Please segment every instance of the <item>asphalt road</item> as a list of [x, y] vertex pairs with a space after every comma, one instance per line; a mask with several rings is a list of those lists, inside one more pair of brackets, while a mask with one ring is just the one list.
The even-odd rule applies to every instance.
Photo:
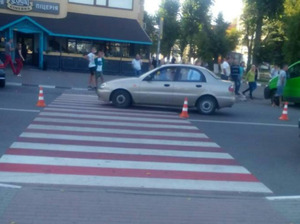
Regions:
[[[282, 108], [273, 108], [268, 101], [262, 99], [262, 87], [253, 95], [257, 98], [243, 102], [238, 102], [234, 107], [221, 110], [214, 115], [210, 116], [205, 116], [198, 114], [195, 110], [190, 110], [190, 120], [194, 124], [214, 141], [220, 145], [225, 151], [230, 153], [241, 165], [245, 167], [277, 195], [300, 195], [300, 139], [298, 135], [297, 123], [300, 116], [300, 108], [291, 105], [289, 108], [289, 121], [281, 121], [277, 118], [281, 115]], [[38, 92], [38, 88], [34, 87], [20, 87], [8, 86], [4, 89], [0, 89], [0, 152], [2, 156], [5, 151], [17, 138], [38, 114], [40, 108], [36, 107]], [[61, 89], [44, 89], [45, 100], [48, 105], [51, 102], [65, 91]], [[180, 109], [152, 108], [155, 110], [170, 110], [180, 112]]]

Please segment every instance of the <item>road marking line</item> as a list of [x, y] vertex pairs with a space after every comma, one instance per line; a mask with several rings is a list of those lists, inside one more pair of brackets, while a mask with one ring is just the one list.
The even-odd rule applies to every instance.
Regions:
[[116, 111], [106, 110], [108, 111], [102, 110], [98, 110], [88, 111], [84, 109], [71, 109], [63, 108], [65, 109], [59, 108], [48, 107], [43, 111], [50, 112], [66, 112], [85, 113], [95, 115], [99, 114], [100, 115], [122, 115], [126, 116], [127, 115], [134, 116], [147, 117], [154, 118], [158, 117], [159, 118], [174, 119], [178, 119], [180, 118], [174, 115], [176, 114], [170, 115], [150, 114], [142, 113], [138, 113], [138, 114], [133, 112], [119, 111], [118, 112]]
[[73, 135], [57, 134], [41, 133], [37, 133], [23, 132], [20, 136], [20, 137], [27, 138], [41, 138], [46, 139], [67, 140], [83, 141], [100, 142], [104, 142], [125, 143], [129, 143], [133, 144], [138, 143], [153, 145], [171, 145], [181, 147], [179, 146], [209, 147], [214, 147], [219, 148], [220, 146], [213, 142], [195, 141], [187, 141], [165, 140], [159, 140], [145, 139], [139, 140], [135, 138], [129, 138], [111, 137], [89, 136]]
[[148, 170], [171, 171], [201, 172], [216, 173], [221, 173], [244, 174], [251, 174], [247, 169], [241, 166], [235, 165], [221, 165], [199, 164], [170, 163], [164, 162], [126, 161], [111, 160], [91, 159], [66, 158], [54, 157], [32, 156], [28, 156], [12, 155], [4, 154], [0, 160], [0, 164], [4, 163], [19, 164], [43, 165], [60, 166], [83, 167], [111, 168], [122, 169], [143, 169]]
[[[98, 104], [93, 106], [92, 105], [86, 106], [88, 105], [82, 106], [73, 104], [67, 105], [64, 103], [58, 104], [54, 103], [49, 104], [50, 108], [66, 108], [79, 109], [87, 111], [115, 111], [121, 113], [119, 112], [123, 112], [118, 109], [112, 106], [104, 107], [100, 107], [102, 106], [99, 102]], [[138, 109], [124, 109], [124, 112], [138, 114], [144, 114], [159, 115], [163, 115], [178, 116], [178, 113], [172, 112], [161, 111], [149, 110], [143, 110], [136, 108]]]
[[6, 82], [7, 85], [14, 86], [22, 86], [22, 83], [10, 82]]
[[159, 122], [175, 124], [182, 125], [192, 125], [186, 120], [180, 120], [179, 118], [173, 117], [175, 118], [171, 120], [171, 119], [156, 118], [136, 117], [138, 116], [128, 117], [124, 117], [113, 115], [108, 115], [110, 116], [104, 115], [99, 115], [83, 114], [79, 114], [68, 112], [70, 113], [62, 112], [53, 112], [50, 111], [46, 112], [41, 112], [40, 115], [43, 116], [49, 116], [62, 117], [79, 118], [98, 119], [107, 119], [127, 121], [142, 121]]
[[300, 199], [300, 196], [269, 196], [271, 197], [266, 197], [266, 199], [271, 201], [276, 200], [289, 200], [298, 199], [296, 200]]
[[245, 125], [249, 125], [266, 126], [283, 127], [289, 127], [296, 128], [299, 126], [295, 125], [281, 124], [270, 123], [266, 123], [250, 122], [243, 122], [227, 121], [223, 121], [209, 120], [205, 120], [189, 119], [189, 121], [194, 122], [211, 123], [229, 124]]
[[199, 131], [199, 133], [194, 133], [176, 132], [156, 131], [145, 131], [137, 130], [139, 131], [131, 130], [130, 131], [116, 128], [98, 128], [78, 127], [74, 126], [70, 127], [71, 126], [55, 125], [44, 125], [32, 124], [28, 126], [28, 129], [47, 130], [61, 130], [66, 131], [83, 132], [104, 133], [112, 134], [116, 133], [121, 134], [128, 134], [128, 133], [132, 134], [136, 134], [148, 136], [158, 136], [175, 137], [173, 136], [180, 137], [188, 137], [199, 138], [203, 138], [208, 139], [207, 135], [204, 134]]
[[227, 181], [218, 181], [196, 180], [165, 179], [161, 178], [141, 178], [119, 177], [107, 177], [91, 176], [50, 174], [26, 173], [18, 173], [4, 172], [0, 172], [0, 177], [1, 181], [11, 183], [16, 183], [20, 182], [25, 183], [53, 184], [64, 185], [76, 185], [93, 186], [114, 187], [145, 188], [182, 190], [217, 191], [238, 192], [261, 193], [271, 193], [273, 192], [260, 182], [249, 182]]
[[234, 159], [230, 154], [221, 152], [216, 152], [186, 151], [164, 150], [162, 149], [158, 150], [154, 150], [145, 148], [141, 149], [130, 148], [108, 147], [100, 146], [102, 147], [94, 146], [89, 146], [67, 145], [56, 144], [36, 143], [16, 142], [11, 145], [10, 148], [21, 149], [52, 150], [57, 151], [55, 150], [74, 152], [87, 152], [102, 153], [123, 154], [132, 155], [167, 156], [177, 157], [192, 158], [200, 158], [223, 159]]
[[38, 87], [48, 88], [51, 89], [55, 89], [55, 86], [53, 85], [38, 85]]
[[7, 188], [13, 188], [18, 189], [23, 188], [21, 186], [6, 184], [1, 184], [0, 182], [0, 187]]
[[38, 117], [33, 120], [35, 121], [42, 121], [60, 123], [78, 124], [82, 124], [101, 125], [111, 125], [116, 126], [114, 125], [129, 127], [135, 127], [154, 128], [170, 128], [176, 130], [183, 130], [181, 131], [188, 130], [198, 130], [198, 128], [194, 126], [186, 126], [176, 125], [168, 124], [170, 125], [162, 124], [150, 124], [126, 122], [119, 122], [121, 123], [105, 121], [85, 120], [71, 119], [54, 118]]
[[23, 109], [9, 108], [0, 108], [0, 110], [7, 111], [12, 111], [23, 112], [27, 112], [38, 113], [41, 111], [39, 110], [31, 110]]

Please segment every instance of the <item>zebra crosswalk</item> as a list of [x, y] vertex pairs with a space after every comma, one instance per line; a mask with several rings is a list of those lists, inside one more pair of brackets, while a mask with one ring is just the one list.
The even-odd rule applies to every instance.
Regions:
[[176, 113], [135, 109], [119, 109], [100, 103], [95, 95], [63, 94], [42, 111], [12, 145], [0, 159], [0, 182], [7, 183], [21, 183], [92, 186], [121, 187], [158, 189], [239, 192], [272, 193], [266, 186], [261, 183], [245, 168], [240, 165], [216, 143], [194, 126], [187, 120], [180, 119]]

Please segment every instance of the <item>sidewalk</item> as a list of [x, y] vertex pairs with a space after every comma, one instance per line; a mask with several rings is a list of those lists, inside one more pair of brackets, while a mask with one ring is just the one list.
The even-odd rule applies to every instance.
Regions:
[[[259, 197], [225, 196], [216, 195], [212, 196], [191, 193], [181, 194], [153, 191], [149, 190], [145, 191], [132, 189], [84, 188], [74, 187], [32, 186], [28, 185], [19, 189], [5, 188], [0, 188], [0, 196], [1, 200], [0, 209], [0, 224], [7, 224], [98, 224], [118, 224], [122, 223], [131, 224], [191, 224], [195, 223], [199, 224], [203, 223], [208, 224], [282, 224], [299, 223], [299, 219], [294, 222], [291, 220], [287, 220], [273, 208], [269, 201]], [[285, 210], [289, 211], [294, 210], [294, 215], [299, 207], [296, 207], [291, 204]]]
[[[40, 70], [36, 68], [25, 67], [21, 73], [23, 77], [18, 77], [13, 74], [10, 68], [7, 67], [6, 72], [6, 85], [25, 86], [37, 86], [41, 85], [45, 88], [54, 88], [77, 89], [82, 89], [86, 90], [88, 85], [89, 73], [69, 72], [58, 71], [50, 70]], [[118, 78], [123, 78], [127, 76], [115, 75], [104, 75], [104, 80], [107, 81]]]

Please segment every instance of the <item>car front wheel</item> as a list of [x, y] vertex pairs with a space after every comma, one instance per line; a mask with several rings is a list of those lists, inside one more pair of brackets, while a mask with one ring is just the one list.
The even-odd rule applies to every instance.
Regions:
[[3, 79], [4, 80], [0, 80], [0, 86], [1, 88], [5, 87], [5, 80]]
[[207, 115], [212, 114], [214, 113], [217, 107], [217, 103], [215, 99], [216, 98], [214, 98], [210, 96], [205, 96], [201, 98], [198, 101], [196, 106], [199, 113]]
[[123, 90], [118, 90], [114, 92], [112, 96], [112, 102], [114, 106], [121, 108], [126, 108], [130, 106], [131, 104], [131, 97], [129, 93], [127, 91]]

